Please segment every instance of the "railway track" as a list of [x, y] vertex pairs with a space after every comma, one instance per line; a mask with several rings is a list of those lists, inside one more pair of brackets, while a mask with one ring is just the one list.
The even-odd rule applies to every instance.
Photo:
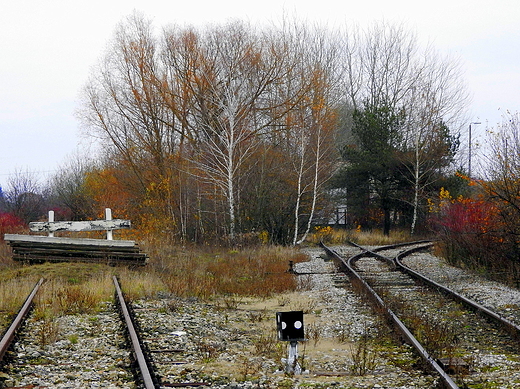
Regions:
[[[258, 311], [225, 308], [213, 309], [204, 302], [178, 300], [170, 294], [126, 303], [129, 318], [133, 323], [148, 373], [142, 373], [137, 350], [128, 348], [133, 342], [120, 317], [127, 316], [112, 302], [106, 302], [100, 310], [91, 315], [70, 315], [58, 318], [56, 329], [38, 312], [33, 312], [7, 357], [5, 386], [62, 388], [79, 387], [141, 388], [198, 387], [227, 388], [239, 374], [245, 380], [244, 385], [232, 383], [237, 388], [249, 388], [256, 371], [262, 371], [265, 378], [262, 388], [276, 387], [285, 377], [274, 374], [280, 360], [270, 360], [251, 348], [256, 332], [253, 328], [265, 320], [267, 327], [271, 328], [271, 314], [264, 312], [263, 303]], [[392, 296], [397, 296], [389, 304], [396, 315], [404, 315], [412, 333], [419, 332], [418, 339], [436, 338], [437, 344], [422, 342], [431, 359], [445, 368], [457, 387], [482, 388], [497, 375], [505, 375], [507, 369], [520, 369], [517, 344], [503, 331], [480, 319], [451, 301], [435, 302], [432, 309], [423, 308], [431, 305], [429, 289], [400, 272], [396, 261], [383, 262], [375, 257], [378, 252], [391, 259], [398, 256], [406, 247], [399, 247], [368, 254], [361, 248], [356, 249], [364, 256], [352, 262], [357, 271], [369, 280], [385, 301]], [[394, 362], [398, 360], [396, 348], [387, 349], [379, 356], [373, 377], [352, 375], [352, 360], [341, 361], [338, 357], [348, 358], [351, 346], [333, 341], [338, 356], [325, 355], [318, 349], [308, 356], [314, 361], [306, 366], [315, 371], [303, 379], [311, 389], [314, 374], [323, 374], [325, 382], [338, 382], [337, 388], [374, 387], [375, 382], [384, 387], [434, 388], [430, 375], [412, 371], [413, 357], [403, 370], [384, 361], [388, 354]], [[295, 274], [305, 282], [316, 276], [317, 292], [313, 298], [323, 298], [322, 302], [313, 303], [310, 315], [323, 326], [322, 337], [336, 336], [335, 325], [343, 322], [342, 330], [348, 326], [351, 344], [358, 344], [358, 333], [350, 319], [340, 315], [359, 315], [350, 310], [338, 310], [331, 319], [327, 306], [334, 299], [324, 287], [334, 288], [334, 280], [329, 284], [322, 283], [327, 277], [344, 284], [345, 277], [322, 270], [316, 272], [310, 267], [296, 265]], [[47, 330], [65, 334], [43, 345], [41, 336]], [[125, 282], [120, 286], [114, 278], [114, 288], [124, 301]], [[520, 379], [498, 387], [504, 388], [520, 387]], [[413, 259], [406, 257], [398, 260], [413, 269]], [[332, 266], [316, 256], [314, 264]], [[330, 387], [318, 380], [316, 388]], [[472, 332], [461, 331], [467, 325], [473, 326]], [[375, 325], [367, 314], [367, 326]], [[443, 362], [445, 355], [458, 357]], [[288, 310], [287, 306], [277, 306], [275, 310]], [[471, 358], [466, 358], [465, 349], [471, 351]], [[343, 309], [343, 305], [334, 303], [334, 307]], [[408, 353], [408, 345], [399, 352]], [[298, 275], [298, 270], [304, 268], [308, 270]], [[418, 379], [423, 385], [413, 386]], [[391, 373], [394, 384], [389, 383]], [[448, 316], [452, 322], [445, 323]]]
[[503, 363], [497, 360], [493, 367], [493, 374], [488, 374], [475, 368], [479, 360], [493, 358], [493, 355], [508, 355], [511, 360], [520, 361], [518, 337], [520, 330], [518, 326], [491, 310], [449, 289], [403, 264], [403, 258], [417, 250], [421, 250], [427, 247], [427, 242], [419, 242], [403, 252], [403, 246], [386, 246], [371, 250], [357, 246], [362, 252], [349, 258], [344, 258], [336, 252], [325, 246], [327, 253], [333, 256], [340, 266], [345, 269], [377, 308], [392, 324], [394, 328], [407, 343], [412, 344], [425, 363], [428, 369], [437, 372], [444, 387], [450, 388], [465, 387], [478, 387], [479, 382], [488, 382], [498, 374], [509, 374], [512, 366], [509, 362]]
[[[163, 333], [158, 333], [158, 327], [149, 328], [150, 319], [139, 321], [139, 311], [145, 311], [148, 316], [155, 315], [155, 320], [160, 321], [160, 317], [164, 312], [159, 309], [133, 307], [126, 299], [118, 280], [114, 275], [115, 304], [106, 303], [100, 312], [90, 315], [65, 315], [61, 317], [45, 317], [40, 306], [37, 313], [32, 309], [44, 280], [40, 280], [29, 295], [0, 342], [0, 362], [2, 367], [0, 377], [0, 387], [15, 388], [42, 388], [99, 387], [139, 389], [210, 386], [205, 382], [186, 379], [186, 373], [182, 373], [182, 366], [188, 363], [183, 359], [187, 355], [193, 359], [199, 358], [200, 350], [187, 347], [184, 337], [186, 331], [172, 331], [166, 323], [160, 327]], [[60, 331], [71, 334], [71, 327], [75, 329], [75, 335], [61, 336]], [[181, 366], [181, 370], [172, 369], [172, 367]], [[86, 346], [91, 350], [81, 352]], [[59, 360], [53, 356], [60, 354]]]
[[36, 284], [32, 290], [29, 294], [21, 308], [18, 313], [15, 317], [12, 322], [3, 335], [0, 341], [0, 362], [2, 362], [7, 352], [28, 315], [30, 311], [34, 304], [34, 299], [40, 288], [44, 280], [42, 277]]
[[54, 285], [52, 281], [44, 283], [42, 278], [31, 293], [10, 328], [17, 327], [12, 336], [8, 330], [1, 341], [4, 357], [1, 362], [0, 387], [13, 388], [50, 388], [93, 387], [97, 386], [126, 389], [136, 388], [130, 366], [129, 350], [124, 347], [125, 340], [115, 305], [108, 302], [98, 307], [94, 314], [77, 314], [57, 315], [48, 303], [42, 300], [41, 293], [50, 293], [55, 299], [60, 297], [53, 289]]
[[[135, 364], [135, 372], [139, 386], [147, 389], [177, 387], [194, 387], [209, 386], [210, 384], [204, 382], [184, 381], [182, 375], [172, 371], [171, 366], [183, 366], [186, 362], [174, 358], [186, 352], [190, 353], [179, 340], [187, 332], [181, 331], [169, 331], [167, 326], [162, 327], [161, 333], [156, 331], [157, 327], [148, 329], [145, 322], [139, 320], [139, 307], [133, 307], [127, 302], [118, 280], [115, 276], [113, 279], [116, 290], [116, 298], [125, 326], [125, 332], [130, 343]], [[147, 314], [157, 315], [157, 321], [163, 312], [152, 308]]]

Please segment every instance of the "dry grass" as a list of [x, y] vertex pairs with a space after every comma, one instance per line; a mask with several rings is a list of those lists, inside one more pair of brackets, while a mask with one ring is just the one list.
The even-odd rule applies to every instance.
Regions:
[[11, 257], [12, 253], [10, 248], [1, 238], [0, 240], [0, 269], [10, 268], [14, 266], [15, 265], [11, 259]]
[[36, 283], [36, 280], [27, 281], [18, 279], [12, 279], [4, 282], [0, 282], [0, 328], [5, 328], [9, 325], [10, 321], [18, 311]]
[[90, 278], [80, 283], [72, 283], [68, 280], [63, 278], [55, 278], [49, 279], [43, 284], [37, 297], [35, 306], [36, 316], [46, 317], [49, 316], [58, 316], [68, 314], [76, 314], [91, 313], [98, 309], [102, 302], [111, 300], [114, 292], [110, 274], [105, 274]]
[[1, 258], [0, 287], [0, 312], [16, 311], [39, 278], [44, 277], [46, 281], [41, 290], [38, 304], [44, 317], [49, 311], [57, 315], [62, 314], [88, 312], [96, 308], [101, 301], [110, 301], [113, 296], [113, 275], [118, 276], [126, 295], [131, 299], [155, 297], [159, 292], [169, 292], [178, 296], [187, 297], [193, 296], [205, 299], [226, 298], [230, 301], [241, 296], [253, 296], [262, 297], [297, 289], [295, 276], [287, 272], [289, 268], [289, 261], [298, 262], [306, 260], [305, 256], [295, 249], [271, 246], [263, 246], [238, 251], [222, 248], [192, 247], [188, 249], [163, 244], [149, 247], [150, 263], [145, 267], [132, 270], [122, 266], [110, 267], [103, 264], [63, 262], [59, 263], [47, 263], [28, 266], [11, 260], [8, 249], [4, 245], [0, 245], [5, 255]]
[[387, 236], [378, 230], [365, 231], [357, 229], [349, 230], [340, 228], [324, 227], [316, 227], [314, 233], [309, 236], [307, 240], [310, 243], [316, 244], [322, 241], [329, 244], [343, 244], [348, 241], [351, 241], [361, 245], [384, 245], [405, 242], [420, 239], [417, 237], [411, 237], [409, 231], [401, 230], [394, 230]]
[[156, 271], [149, 272], [143, 269], [137, 271], [124, 268], [118, 270], [118, 277], [126, 297], [131, 300], [136, 299], [154, 298], [159, 292], [168, 292], [168, 288], [163, 282], [160, 275]]
[[305, 256], [295, 249], [271, 246], [264, 246], [240, 251], [222, 249], [209, 249], [193, 248], [189, 250], [170, 248], [164, 248], [152, 257], [151, 266], [160, 276], [164, 283], [172, 293], [181, 296], [193, 296], [206, 299], [219, 295], [240, 296], [254, 296], [265, 297], [289, 290], [293, 290], [297, 287], [295, 277], [287, 272], [289, 265], [289, 261], [298, 262], [306, 260]]
[[[42, 308], [59, 314], [85, 312], [96, 308], [101, 301], [111, 300], [113, 293], [112, 275], [118, 275], [126, 295], [132, 299], [153, 297], [160, 292], [168, 292], [181, 297], [195, 297], [220, 301], [230, 306], [242, 296], [250, 296], [264, 298], [298, 289], [296, 277], [287, 272], [290, 261], [297, 263], [308, 259], [297, 249], [277, 246], [259, 245], [252, 248], [237, 250], [221, 247], [214, 248], [195, 246], [186, 248], [168, 244], [159, 239], [143, 245], [150, 257], [150, 263], [143, 268], [132, 270], [122, 267], [109, 267], [103, 264], [73, 263], [47, 263], [29, 266], [14, 262], [10, 258], [10, 250], [4, 243], [0, 244], [0, 312], [10, 312], [17, 309], [30, 289], [41, 276], [47, 280], [41, 294], [40, 303]], [[361, 244], [383, 244], [389, 242], [404, 241], [408, 236], [401, 232], [395, 232], [389, 237], [372, 232], [337, 230], [328, 227], [316, 229], [310, 240], [324, 240], [335, 243], [353, 240]]]
[[386, 245], [400, 243], [419, 239], [416, 237], [411, 237], [408, 231], [398, 230], [391, 231], [389, 235], [385, 235], [380, 231], [357, 231], [355, 230], [351, 232], [351, 240], [358, 244], [363, 245]]

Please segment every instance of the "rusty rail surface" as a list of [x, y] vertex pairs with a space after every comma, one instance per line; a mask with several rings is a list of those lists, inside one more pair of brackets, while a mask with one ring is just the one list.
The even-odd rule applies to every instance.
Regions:
[[[432, 358], [426, 350], [414, 336], [411, 332], [390, 308], [385, 303], [381, 297], [377, 293], [361, 276], [353, 267], [354, 262], [363, 257], [376, 255], [375, 250], [367, 250], [357, 245], [353, 244], [365, 251], [361, 253], [353, 256], [346, 260], [335, 251], [331, 249], [322, 243], [320, 245], [328, 255], [340, 263], [344, 271], [347, 272], [354, 282], [358, 283], [374, 304], [388, 319], [396, 331], [401, 334], [404, 340], [414, 348], [429, 368], [438, 374], [440, 378], [443, 387], [449, 389], [460, 389], [457, 385], [438, 363]], [[380, 247], [377, 251], [418, 243], [417, 241], [412, 243]]]
[[401, 261], [403, 257], [417, 251], [412, 249], [411, 252], [401, 253], [396, 256], [394, 260], [398, 269], [423, 283], [440, 291], [449, 297], [461, 303], [467, 307], [490, 319], [502, 327], [512, 336], [520, 340], [520, 327], [497, 313], [466, 297], [431, 279], [404, 265]]
[[146, 389], [154, 389], [160, 387], [152, 373], [153, 370], [149, 364], [144, 352], [138, 335], [127, 305], [118, 280], [116, 276], [113, 276], [113, 281], [115, 286], [121, 313], [124, 319], [132, 346], [134, 356], [138, 365], [140, 376]]
[[44, 280], [42, 277], [37, 283], [25, 301], [22, 307], [15, 318], [10, 326], [2, 338], [0, 342], [0, 362], [2, 362], [5, 355], [7, 351], [11, 345], [14, 338], [17, 332], [22, 325], [26, 318], [33, 304], [33, 300], [37, 293]]
[[490, 319], [506, 330], [513, 337], [520, 339], [520, 326], [510, 321], [497, 313], [466, 297], [441, 284], [418, 272], [410, 268], [402, 263], [402, 258], [414, 253], [414, 252], [423, 250], [433, 245], [430, 241], [411, 242], [411, 244], [424, 244], [424, 245], [410, 249], [398, 254], [395, 258], [388, 258], [377, 253], [380, 251], [411, 245], [409, 243], [399, 244], [379, 247], [373, 250], [369, 250], [354, 243], [350, 244], [363, 250], [367, 254], [381, 259], [393, 266], [397, 269], [422, 283], [439, 291], [456, 301], [461, 303], [470, 309]]

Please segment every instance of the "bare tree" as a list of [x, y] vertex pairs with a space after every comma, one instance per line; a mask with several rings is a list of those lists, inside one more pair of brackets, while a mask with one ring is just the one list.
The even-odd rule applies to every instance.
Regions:
[[[167, 219], [180, 236], [208, 234], [209, 229], [227, 232], [232, 241], [241, 227], [241, 220], [249, 219], [240, 195], [247, 192], [250, 197], [254, 191], [241, 185], [255, 185], [249, 174], [263, 174], [262, 180], [270, 174], [254, 167], [270, 157], [285, 158], [277, 173], [286, 179], [282, 212], [291, 213], [291, 226], [286, 228], [286, 241], [295, 243], [305, 238], [320, 204], [321, 189], [333, 171], [334, 153], [330, 153], [340, 106], [347, 113], [367, 99], [374, 104], [388, 102], [395, 111], [410, 107], [410, 126], [403, 133], [403, 144], [419, 146], [435, 132], [440, 119], [454, 129], [447, 117], [461, 107], [453, 94], [445, 93], [456, 73], [419, 50], [414, 36], [399, 26], [380, 24], [365, 32], [354, 30], [342, 32], [323, 30], [285, 21], [281, 27], [259, 28], [240, 22], [202, 28], [173, 26], [163, 30], [159, 38], [154, 36], [151, 22], [134, 13], [121, 24], [102, 63], [93, 73], [84, 90], [82, 109], [79, 114], [87, 131], [103, 140], [113, 168], [142, 211]], [[412, 99], [413, 91], [421, 91], [426, 101]], [[415, 166], [418, 173], [424, 164], [417, 162], [422, 153], [415, 153]], [[414, 177], [419, 183], [420, 173]]]
[[[192, 158], [200, 171], [199, 177], [217, 186], [226, 197], [228, 205], [229, 227], [229, 235], [232, 241], [235, 236], [237, 207], [240, 202], [237, 197], [242, 175], [247, 174], [244, 169], [245, 163], [261, 143], [266, 141], [273, 133], [284, 127], [283, 119], [303, 98], [305, 92], [301, 84], [294, 81], [297, 77], [301, 80], [306, 78], [296, 71], [301, 54], [296, 47], [289, 49], [288, 44], [293, 38], [271, 30], [259, 32], [244, 24], [236, 22], [210, 31], [204, 40], [205, 44], [198, 48], [197, 57], [199, 65], [190, 80], [194, 104], [191, 111], [192, 119], [199, 129], [195, 145], [197, 151]], [[306, 79], [303, 86], [310, 84]]]
[[5, 209], [22, 220], [26, 223], [38, 220], [44, 212], [45, 198], [42, 188], [35, 174], [27, 171], [18, 170], [8, 178], [7, 188], [4, 192], [3, 200]]
[[142, 174], [149, 173], [155, 176], [162, 176], [166, 175], [168, 157], [174, 149], [176, 139], [171, 124], [170, 112], [164, 108], [161, 94], [158, 90], [160, 65], [157, 59], [157, 44], [152, 32], [151, 23], [138, 14], [132, 14], [125, 23], [121, 23], [117, 31], [112, 47], [86, 86], [83, 94], [84, 100], [79, 116], [89, 133], [93, 130], [96, 135], [117, 150], [119, 156], [128, 164], [143, 187], [147, 186], [147, 178]]
[[96, 216], [96, 210], [93, 209], [93, 200], [86, 183], [86, 178], [88, 173], [94, 170], [95, 162], [79, 155], [75, 155], [65, 163], [51, 179], [51, 189], [53, 201], [60, 205], [67, 207], [72, 212], [71, 216], [72, 220], [87, 220]]
[[511, 113], [507, 112], [501, 124], [493, 131], [489, 131], [489, 140], [488, 144], [489, 148], [486, 166], [487, 176], [487, 180], [483, 182], [484, 188], [492, 200], [499, 204], [501, 210], [502, 220], [506, 226], [510, 235], [517, 241], [520, 234], [520, 189], [520, 113]]
[[413, 234], [416, 227], [421, 194], [425, 188], [433, 182], [435, 175], [452, 162], [454, 154], [448, 143], [456, 138], [465, 118], [465, 110], [469, 101], [466, 87], [463, 82], [461, 66], [460, 62], [448, 56], [441, 56], [430, 47], [421, 49], [414, 34], [400, 26], [380, 23], [365, 31], [364, 35], [359, 32], [349, 35], [343, 46], [348, 58], [353, 58], [352, 51], [357, 53], [359, 61], [350, 60], [345, 79], [345, 90], [350, 91], [348, 105], [356, 107], [362, 102], [368, 102], [373, 106], [387, 105], [393, 112], [406, 118], [405, 125], [401, 126], [401, 143], [400, 148], [403, 152], [403, 161], [409, 172], [409, 180], [413, 187], [413, 197], [410, 201], [413, 211], [411, 229]]
[[[295, 137], [295, 149], [288, 153], [296, 156], [294, 163], [296, 175], [297, 188], [294, 215], [294, 229], [292, 242], [294, 245], [303, 243], [309, 233], [316, 213], [317, 204], [321, 194], [322, 187], [333, 174], [333, 162], [337, 160], [334, 135], [337, 122], [336, 108], [341, 97], [338, 88], [343, 73], [340, 62], [343, 58], [339, 54], [339, 49], [335, 35], [323, 30], [301, 28], [296, 36], [305, 41], [301, 70], [302, 83], [305, 87], [305, 97], [302, 101], [294, 110], [294, 114], [299, 116], [292, 130]], [[300, 237], [300, 220], [302, 212], [307, 214], [307, 219]], [[310, 196], [310, 204], [306, 207], [302, 207], [305, 195]]]
[[407, 117], [407, 122], [404, 129], [405, 133], [403, 145], [404, 150], [410, 150], [404, 154], [407, 158], [406, 165], [411, 173], [414, 195], [412, 203], [413, 215], [411, 226], [411, 233], [415, 233], [419, 208], [419, 198], [426, 188], [439, 178], [442, 170], [448, 168], [454, 160], [459, 144], [457, 133], [465, 119], [465, 111], [468, 101], [468, 94], [463, 82], [460, 62], [449, 57], [442, 57], [430, 47], [420, 62], [416, 63], [414, 72], [420, 76], [414, 83], [405, 98], [406, 102], [403, 106]]

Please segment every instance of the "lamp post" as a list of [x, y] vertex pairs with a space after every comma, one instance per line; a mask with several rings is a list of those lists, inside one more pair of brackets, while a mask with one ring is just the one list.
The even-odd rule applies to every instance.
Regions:
[[476, 124], [481, 124], [481, 122], [471, 122], [469, 125], [469, 149], [468, 168], [468, 177], [471, 178], [471, 167], [472, 149], [472, 130], [471, 128], [472, 124], [478, 125]]

